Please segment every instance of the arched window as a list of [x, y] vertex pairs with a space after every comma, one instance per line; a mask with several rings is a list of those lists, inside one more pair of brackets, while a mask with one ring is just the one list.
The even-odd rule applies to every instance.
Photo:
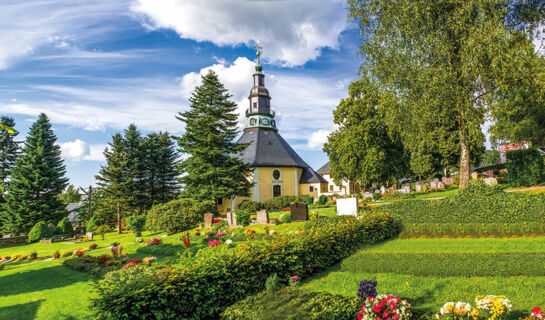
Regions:
[[269, 120], [267, 119], [262, 119], [261, 121], [263, 125], [268, 125], [269, 124]]
[[253, 118], [251, 119], [250, 120], [250, 126], [255, 126], [256, 124], [256, 120], [257, 119]]
[[276, 170], [273, 170], [272, 175], [274, 180], [279, 180], [281, 175], [280, 171], [278, 169], [274, 169]]
[[282, 194], [281, 190], [281, 186], [279, 185], [274, 185], [273, 188], [273, 197], [276, 197], [281, 195]]

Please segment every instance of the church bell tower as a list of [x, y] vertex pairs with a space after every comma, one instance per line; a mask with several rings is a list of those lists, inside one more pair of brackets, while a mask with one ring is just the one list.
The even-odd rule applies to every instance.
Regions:
[[276, 130], [275, 113], [273, 109], [271, 108], [270, 103], [271, 98], [268, 91], [265, 87], [264, 80], [265, 76], [263, 73], [263, 68], [260, 62], [260, 51], [257, 51], [257, 62], [255, 68], [255, 72], [253, 75], [254, 83], [249, 96], [249, 107], [246, 111], [246, 121], [245, 130], [255, 128], [267, 128]]

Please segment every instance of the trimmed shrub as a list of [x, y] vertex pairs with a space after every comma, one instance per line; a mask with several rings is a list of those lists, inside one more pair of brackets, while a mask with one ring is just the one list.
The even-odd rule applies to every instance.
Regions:
[[147, 229], [152, 231], [173, 232], [181, 232], [190, 229], [203, 221], [205, 212], [214, 212], [216, 208], [213, 201], [205, 201], [201, 202], [193, 199], [183, 198], [185, 199], [177, 199], [166, 203], [153, 206], [148, 212], [147, 216], [146, 225]]
[[251, 217], [250, 211], [246, 210], [237, 210], [234, 212], [236, 216], [236, 221], [237, 225], [239, 225], [246, 226], [250, 224], [250, 215]]
[[323, 195], [320, 195], [317, 201], [317, 204], [320, 205], [325, 205], [328, 201], [328, 200], [327, 196]]
[[312, 196], [308, 195], [302, 195], [300, 198], [302, 202], [304, 202], [308, 205], [310, 206], [311, 205], [314, 203], [314, 198]]
[[322, 292], [309, 292], [301, 290], [291, 290], [286, 292], [274, 294], [274, 293], [263, 292], [249, 297], [227, 308], [221, 315], [221, 320], [258, 320], [281, 319], [298, 320], [298, 319], [321, 320], [339, 320], [354, 319], [361, 306], [362, 302], [357, 298], [353, 298]]
[[499, 237], [518, 236], [541, 235], [545, 234], [545, 223], [529, 223], [523, 222], [521, 223], [403, 223], [403, 230], [399, 236], [401, 238], [410, 238], [423, 236], [430, 237], [479, 237], [488, 236]]
[[252, 201], [248, 200], [245, 200], [240, 203], [239, 208], [240, 210], [244, 210], [254, 213], [262, 209], [263, 209], [263, 204], [261, 204], [261, 202]]
[[505, 165], [507, 170], [506, 181], [516, 187], [536, 185], [542, 181], [544, 170], [544, 162], [543, 157], [537, 149], [532, 148], [525, 150], [516, 150], [507, 152], [507, 160]]
[[287, 214], [283, 214], [280, 218], [280, 222], [283, 223], [289, 223], [293, 222], [292, 216], [291, 213], [285, 213]]
[[364, 216], [360, 219], [345, 216], [327, 219], [329, 223], [317, 224], [312, 229], [289, 236], [279, 236], [267, 241], [251, 241], [242, 247], [228, 248], [224, 246], [205, 250], [199, 250], [194, 257], [181, 259], [179, 264], [146, 269], [135, 267], [109, 273], [95, 285], [98, 292], [98, 298], [92, 301], [98, 319], [147, 319], [160, 314], [162, 319], [215, 319], [225, 308], [248, 295], [263, 290], [266, 279], [276, 273], [282, 280], [294, 275], [305, 278], [330, 266], [349, 256], [360, 247], [396, 236], [399, 232], [399, 226], [389, 214], [380, 213]]
[[135, 215], [128, 217], [126, 220], [127, 228], [137, 235], [137, 237], [140, 237], [145, 229], [146, 221], [146, 216], [144, 215]]
[[60, 235], [74, 236], [74, 230], [72, 225], [68, 218], [67, 219], [66, 217], [59, 221], [59, 222], [57, 226], [56, 233]]
[[45, 238], [49, 238], [54, 234], [48, 226], [46, 222], [42, 221], [41, 221], [37, 223], [36, 223], [29, 233], [28, 238], [29, 242], [35, 242], [40, 240], [41, 239]]
[[374, 192], [372, 195], [372, 199], [375, 200], [380, 200], [381, 198], [381, 193], [377, 192]]
[[267, 279], [265, 283], [265, 287], [268, 292], [274, 292], [279, 290], [283, 288], [285, 285], [281, 280], [276, 273], [275, 274], [271, 276]]
[[291, 203], [295, 201], [297, 197], [293, 196], [285, 195], [281, 196], [278, 196], [268, 200], [263, 203], [265, 209], [270, 210], [281, 210], [286, 207], [289, 207]]
[[159, 245], [155, 245], [139, 247], [136, 251], [139, 254], [147, 255], [152, 256], [166, 256], [175, 257], [181, 252], [187, 249], [181, 245], [161, 244], [157, 244]]
[[95, 232], [96, 230], [101, 224], [98, 218], [94, 216], [88, 221], [86, 228], [86, 232]]

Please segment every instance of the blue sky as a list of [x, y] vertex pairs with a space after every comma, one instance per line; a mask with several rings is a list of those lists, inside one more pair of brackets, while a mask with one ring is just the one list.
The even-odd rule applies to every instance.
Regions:
[[211, 69], [217, 72], [239, 106], [240, 115], [247, 107], [247, 97], [251, 88], [256, 42], [263, 46], [264, 72], [281, 134], [303, 158], [308, 163], [316, 169], [328, 160], [321, 150], [328, 133], [333, 129], [332, 112], [340, 99], [346, 96], [348, 83], [356, 79], [361, 59], [356, 53], [359, 42], [357, 27], [347, 22], [343, 1], [312, 0], [285, 1], [249, 0], [115, 0], [74, 1], [70, 0], [2, 0], [0, 7], [0, 114], [14, 117], [22, 140], [38, 113], [45, 112], [50, 118], [62, 149], [71, 183], [81, 187], [94, 183], [93, 177], [104, 163], [102, 153], [112, 134], [134, 123], [144, 132], [165, 131], [175, 134], [183, 134], [183, 124], [174, 118], [176, 113], [188, 109], [187, 97], [199, 82], [200, 75]]

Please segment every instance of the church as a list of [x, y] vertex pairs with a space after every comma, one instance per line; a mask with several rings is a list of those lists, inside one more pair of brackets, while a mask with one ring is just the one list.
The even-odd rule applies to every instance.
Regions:
[[246, 117], [245, 128], [237, 143], [242, 144], [249, 144], [247, 148], [237, 156], [244, 161], [250, 164], [253, 169], [253, 175], [249, 178], [254, 184], [250, 197], [235, 197], [231, 199], [221, 199], [218, 203], [218, 211], [222, 214], [236, 210], [242, 201], [249, 200], [263, 202], [277, 196], [284, 195], [309, 195], [317, 199], [322, 192], [327, 192], [328, 181], [312, 169], [290, 146], [279, 134], [275, 118], [275, 113], [270, 104], [271, 98], [264, 82], [265, 78], [259, 58], [259, 53], [253, 77], [254, 83], [249, 96], [249, 107], [246, 111]]

